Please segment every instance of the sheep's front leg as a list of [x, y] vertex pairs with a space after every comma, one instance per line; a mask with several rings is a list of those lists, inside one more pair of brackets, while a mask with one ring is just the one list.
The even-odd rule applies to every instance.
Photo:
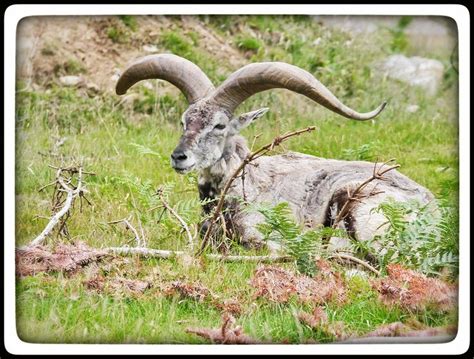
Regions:
[[251, 213], [239, 212], [234, 215], [234, 226], [237, 232], [237, 234], [240, 238], [240, 242], [245, 246], [251, 248], [261, 248], [266, 246], [272, 254], [279, 254], [282, 250], [282, 246], [274, 241], [265, 241], [263, 236], [261, 232], [257, 229], [257, 225], [264, 222], [265, 220], [264, 216], [260, 213]]

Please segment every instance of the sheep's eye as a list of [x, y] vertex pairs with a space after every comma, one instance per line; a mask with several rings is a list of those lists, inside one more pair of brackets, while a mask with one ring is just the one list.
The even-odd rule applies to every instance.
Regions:
[[226, 125], [222, 124], [219, 124], [215, 126], [214, 129], [222, 130], [225, 129]]

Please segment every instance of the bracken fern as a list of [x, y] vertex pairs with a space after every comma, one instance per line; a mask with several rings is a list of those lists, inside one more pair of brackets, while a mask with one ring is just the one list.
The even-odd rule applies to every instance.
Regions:
[[[375, 236], [373, 240], [367, 243], [366, 250], [377, 255], [381, 269], [384, 270], [388, 263], [399, 263], [411, 268], [416, 268], [427, 274], [438, 274], [444, 267], [456, 272], [458, 264], [457, 218], [457, 212], [453, 207], [439, 206], [434, 203], [423, 205], [416, 201], [402, 202], [396, 202], [390, 199], [376, 207], [374, 211], [383, 214], [387, 221], [388, 227], [383, 235]], [[374, 246], [376, 242], [382, 249], [377, 251]]]
[[265, 216], [265, 222], [258, 225], [257, 228], [264, 236], [265, 240], [273, 240], [281, 243], [285, 248], [290, 256], [295, 259], [298, 271], [307, 275], [314, 276], [317, 270], [315, 260], [319, 258], [324, 257], [326, 252], [324, 244], [324, 240], [333, 236], [346, 236], [344, 231], [327, 227], [317, 227], [319, 228], [304, 231], [295, 221], [292, 217], [290, 209], [287, 202], [282, 202], [273, 207], [260, 204], [254, 208]]

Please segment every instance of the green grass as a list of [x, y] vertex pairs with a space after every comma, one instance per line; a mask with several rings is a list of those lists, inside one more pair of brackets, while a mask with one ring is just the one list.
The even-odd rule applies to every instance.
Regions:
[[132, 31], [136, 31], [138, 27], [136, 17], [128, 15], [120, 15], [119, 18], [124, 24], [126, 26], [132, 30]]
[[237, 46], [241, 49], [245, 51], [252, 51], [256, 52], [260, 49], [262, 45], [261, 43], [258, 39], [254, 38], [244, 38], [237, 40]]
[[[39, 193], [38, 188], [54, 180], [54, 172], [47, 166], [62, 164], [55, 151], [63, 155], [65, 164], [82, 159], [85, 168], [97, 174], [87, 178], [88, 197], [93, 205], [84, 207], [82, 213], [76, 208], [68, 223], [71, 240], [82, 240], [95, 247], [122, 245], [132, 237], [121, 226], [110, 226], [107, 222], [133, 215], [133, 225], [142, 224], [150, 247], [165, 249], [184, 249], [186, 239], [175, 219], [166, 215], [157, 223], [161, 211], [148, 211], [157, 201], [152, 194], [159, 185], [166, 185], [169, 202], [191, 223], [198, 223], [200, 216], [196, 174], [178, 175], [170, 168], [169, 157], [180, 136], [179, 118], [186, 107], [184, 97], [158, 94], [138, 85], [131, 91], [141, 95], [132, 105], [119, 104], [120, 99], [109, 92], [90, 98], [84, 90], [51, 86], [48, 90], [17, 92], [16, 139], [16, 241], [18, 246], [28, 243], [43, 229], [47, 221], [39, 216], [50, 216], [51, 189]], [[458, 133], [455, 90], [456, 79], [448, 67], [441, 92], [430, 98], [417, 89], [379, 77], [372, 71], [370, 65], [388, 55], [393, 38], [385, 32], [375, 33], [370, 40], [325, 29], [304, 17], [256, 17], [208, 17], [208, 28], [218, 36], [251, 37], [251, 31], [261, 34], [262, 46], [253, 56], [252, 61], [287, 61], [310, 71], [348, 105], [362, 111], [373, 110], [382, 100], [389, 99], [388, 107], [375, 121], [363, 122], [350, 121], [338, 116], [300, 96], [279, 90], [262, 93], [245, 102], [239, 110], [243, 112], [266, 106], [272, 110], [243, 133], [249, 140], [261, 133], [256, 146], [269, 142], [275, 135], [314, 124], [318, 130], [284, 143], [286, 149], [327, 158], [381, 160], [396, 158], [401, 167], [400, 171], [429, 189], [439, 198], [456, 203], [458, 183]], [[166, 297], [153, 287], [137, 298], [87, 292], [82, 282], [86, 275], [82, 273], [68, 279], [61, 274], [41, 275], [17, 280], [17, 324], [20, 337], [29, 342], [200, 343], [204, 341], [183, 331], [188, 326], [219, 327], [221, 313], [209, 304]], [[257, 338], [296, 343], [312, 339], [325, 342], [333, 340], [324, 333], [312, 330], [295, 319], [295, 312], [307, 308], [296, 303], [275, 305], [252, 297], [253, 291], [248, 282], [256, 264], [228, 264], [208, 262], [198, 271], [175, 261], [137, 260], [139, 277], [158, 271], [157, 281], [170, 281], [175, 279], [198, 280], [223, 298], [238, 297], [245, 311], [237, 320], [246, 333]], [[432, 327], [456, 322], [455, 313], [446, 315], [431, 311], [413, 313], [381, 305], [366, 281], [352, 281], [350, 302], [342, 307], [328, 303], [326, 309], [332, 321], [343, 321], [353, 332], [362, 334], [383, 323], [416, 320]], [[234, 70], [223, 57], [206, 52], [196, 34], [175, 30], [159, 34], [160, 45], [197, 63], [215, 81]], [[420, 108], [415, 114], [405, 111], [408, 104], [417, 104]], [[56, 137], [67, 138], [59, 149], [55, 148]], [[283, 36], [278, 42], [268, 35], [268, 31]], [[120, 41], [120, 34], [108, 33], [113, 41]], [[239, 24], [243, 27], [245, 34], [234, 33]], [[449, 65], [450, 53], [440, 60]], [[312, 43], [318, 38], [322, 39], [316, 50]], [[64, 239], [52, 238], [53, 243]]]
[[[77, 75], [86, 72], [86, 69], [83, 64], [79, 61], [75, 59], [69, 59], [64, 62], [64, 63], [56, 65], [54, 69], [54, 73], [57, 75]], [[46, 56], [53, 54], [48, 52]]]

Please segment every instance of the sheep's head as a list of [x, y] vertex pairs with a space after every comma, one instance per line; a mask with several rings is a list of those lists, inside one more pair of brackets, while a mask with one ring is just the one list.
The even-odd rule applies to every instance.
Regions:
[[228, 79], [216, 89], [205, 74], [196, 65], [185, 59], [171, 54], [162, 54], [144, 57], [133, 63], [124, 71], [117, 84], [116, 89], [117, 94], [123, 94], [136, 82], [146, 79], [161, 79], [169, 81], [181, 90], [189, 102], [189, 106], [182, 116], [183, 135], [171, 156], [171, 162], [174, 169], [181, 173], [210, 167], [223, 156], [228, 138], [235, 135], [255, 119], [263, 115], [268, 109], [264, 108], [237, 116], [233, 115], [235, 108], [253, 94], [273, 88], [285, 88], [304, 95], [342, 116], [358, 120], [366, 120], [376, 116], [383, 110], [385, 103], [370, 113], [359, 113], [342, 104], [330, 91], [310, 74], [302, 69], [285, 63], [271, 62], [250, 64], [233, 73]]
[[227, 110], [205, 100], [203, 100], [189, 106], [182, 116], [181, 124], [182, 122], [183, 133], [178, 145], [171, 155], [171, 163], [173, 168], [180, 173], [185, 173], [191, 170], [199, 170], [210, 167], [220, 159], [224, 154], [229, 137], [232, 137], [258, 117], [262, 116], [267, 110], [267, 108], [262, 109], [243, 114], [239, 116], [234, 116]]

